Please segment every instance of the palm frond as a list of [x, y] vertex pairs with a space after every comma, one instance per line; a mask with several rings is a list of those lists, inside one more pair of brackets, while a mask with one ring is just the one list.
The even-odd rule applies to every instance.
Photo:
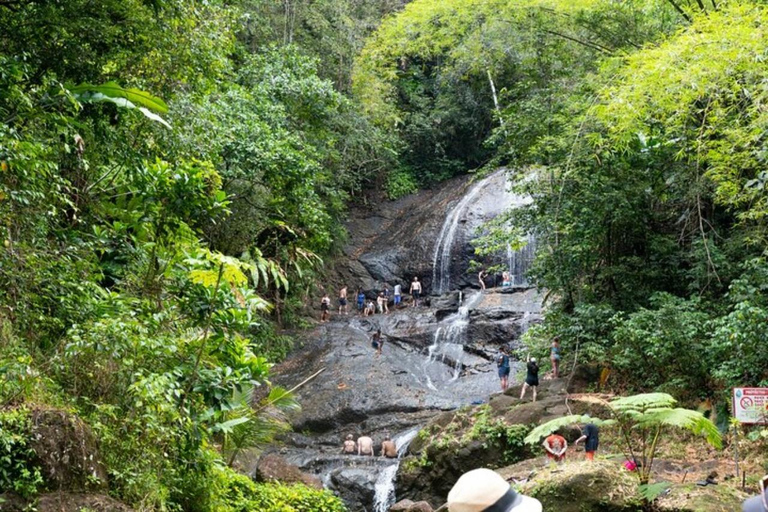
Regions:
[[664, 393], [647, 393], [617, 398], [610, 402], [611, 407], [619, 411], [624, 411], [635, 410], [644, 411], [649, 409], [670, 408], [676, 404], [676, 400], [671, 395]]
[[575, 424], [588, 423], [593, 423], [599, 425], [607, 423], [597, 418], [594, 418], [588, 415], [570, 415], [556, 418], [533, 429], [526, 437], [524, 441], [527, 444], [536, 445], [544, 437], [558, 430], [563, 427]]

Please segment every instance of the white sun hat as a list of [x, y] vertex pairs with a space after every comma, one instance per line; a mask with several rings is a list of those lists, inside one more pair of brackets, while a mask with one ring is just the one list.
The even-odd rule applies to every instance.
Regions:
[[480, 468], [463, 474], [455, 484], [449, 493], [447, 506], [449, 512], [542, 512], [542, 505], [538, 500], [518, 493], [498, 474], [492, 470]]

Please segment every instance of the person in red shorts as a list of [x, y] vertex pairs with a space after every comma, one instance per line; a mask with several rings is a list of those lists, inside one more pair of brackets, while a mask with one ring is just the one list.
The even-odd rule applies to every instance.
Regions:
[[593, 461], [595, 454], [598, 448], [599, 440], [599, 430], [596, 424], [586, 423], [582, 429], [583, 435], [573, 443], [577, 444], [585, 440], [585, 456], [587, 460]]
[[547, 454], [548, 458], [558, 463], [564, 460], [565, 458], [567, 447], [567, 440], [562, 436], [557, 434], [549, 435], [542, 444]]

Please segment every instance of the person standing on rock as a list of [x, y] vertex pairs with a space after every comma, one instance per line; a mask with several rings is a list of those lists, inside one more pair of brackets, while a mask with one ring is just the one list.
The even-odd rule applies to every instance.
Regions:
[[421, 294], [422, 290], [422, 286], [418, 279], [418, 277], [414, 277], [410, 287], [410, 293], [413, 298], [413, 302], [412, 306], [416, 307], [419, 305], [419, 301]]
[[381, 456], [389, 458], [397, 458], [398, 454], [396, 445], [391, 439], [389, 435], [387, 435], [382, 443], [381, 448]]
[[401, 301], [402, 287], [400, 283], [396, 283], [394, 286], [394, 307], [396, 308], [400, 305]]
[[346, 435], [346, 439], [343, 444], [342, 453], [345, 454], [354, 454], [357, 450], [357, 446], [353, 438], [352, 434]]
[[377, 329], [376, 333], [372, 337], [371, 345], [376, 351], [376, 355], [379, 356], [381, 355], [384, 341], [381, 333], [381, 329]]
[[327, 293], [324, 294], [321, 300], [321, 312], [322, 310], [321, 318], [321, 322], [327, 322], [329, 318], [329, 311], [331, 300]]
[[384, 311], [388, 312], [388, 310], [386, 306], [386, 299], [383, 292], [380, 292], [378, 297], [377, 298], [377, 313], [382, 314], [386, 312]]
[[487, 275], [487, 273], [483, 270], [481, 270], [478, 275], [478, 279], [481, 289], [481, 291], [485, 291], [486, 289], [485, 279]]
[[348, 296], [347, 286], [343, 286], [339, 293], [339, 316], [343, 312], [345, 315], [348, 314], [348, 307], [347, 294]]
[[552, 364], [553, 372], [553, 378], [557, 379], [559, 376], [560, 349], [559, 337], [555, 337], [552, 342], [551, 349], [550, 359]]
[[556, 434], [552, 434], [546, 438], [542, 445], [547, 453], [548, 458], [557, 462], [562, 462], [565, 458], [567, 447], [567, 442], [563, 436]]
[[364, 306], [365, 302], [365, 295], [362, 289], [358, 289], [357, 294], [357, 308], [359, 313], [363, 313]]
[[530, 356], [527, 365], [527, 375], [522, 387], [520, 399], [523, 400], [528, 387], [532, 388], [533, 402], [535, 402], [537, 397], [537, 388], [539, 384], [539, 377], [538, 379], [539, 368], [535, 358]]
[[595, 452], [597, 451], [599, 443], [599, 428], [594, 423], [586, 423], [582, 430], [583, 435], [573, 443], [576, 445], [582, 441], [585, 441], [585, 456], [587, 460], [592, 461], [594, 460]]
[[498, 374], [500, 379], [502, 392], [506, 391], [508, 387], [508, 380], [510, 372], [510, 359], [506, 347], [502, 347], [500, 351], [501, 352], [497, 360]]
[[358, 455], [363, 455], [374, 456], [373, 445], [373, 441], [370, 437], [366, 436], [360, 436], [357, 441], [357, 445]]

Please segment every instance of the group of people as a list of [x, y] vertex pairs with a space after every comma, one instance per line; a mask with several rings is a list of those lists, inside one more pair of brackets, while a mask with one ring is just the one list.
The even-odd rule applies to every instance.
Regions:
[[[396, 283], [391, 291], [389, 285], [385, 283], [382, 290], [377, 293], [375, 300], [368, 297], [362, 289], [358, 288], [356, 296], [357, 312], [366, 317], [376, 314], [388, 314], [391, 299], [395, 307], [400, 307], [403, 302], [402, 284]], [[410, 284], [409, 293], [412, 298], [412, 306], [419, 306], [423, 289], [418, 277], [414, 277]], [[339, 290], [338, 303], [338, 315], [349, 315], [348, 296], [348, 289], [346, 285]], [[330, 320], [331, 299], [328, 293], [324, 293], [320, 303], [321, 307], [321, 322], [326, 322]]]
[[[350, 455], [375, 456], [374, 449], [374, 443], [371, 437], [367, 436], [359, 436], [356, 442], [352, 434], [347, 435], [342, 447], [342, 453]], [[397, 458], [398, 454], [396, 445], [389, 435], [386, 435], [381, 445], [380, 456], [388, 458]]]
[[[537, 397], [537, 388], [539, 384], [539, 367], [535, 357], [529, 357], [526, 362], [526, 376], [521, 391], [520, 400], [524, 399], [526, 392], [529, 388], [532, 390], [533, 402], [535, 402]], [[500, 379], [502, 392], [507, 390], [509, 385], [509, 377], [511, 370], [510, 357], [510, 352], [508, 347], [504, 346], [500, 350], [500, 354], [497, 358], [498, 375]], [[550, 349], [550, 361], [552, 365], [552, 378], [559, 378], [560, 348], [559, 337], [555, 337], [552, 342]]]
[[[486, 290], [486, 280], [490, 274], [486, 271], [482, 269], [478, 274], [478, 280], [480, 287], [481, 291]], [[502, 271], [502, 287], [508, 287], [512, 286], [513, 282], [513, 276], [507, 271]], [[495, 285], [498, 285], [497, 277], [494, 277]]]
[[[585, 451], [585, 456], [587, 460], [593, 461], [599, 444], [599, 428], [594, 423], [586, 423], [581, 427], [582, 435], [574, 442], [574, 446], [584, 441]], [[542, 444], [549, 459], [558, 463], [564, 461], [568, 445], [566, 439], [561, 435], [554, 433], [546, 438]]]

